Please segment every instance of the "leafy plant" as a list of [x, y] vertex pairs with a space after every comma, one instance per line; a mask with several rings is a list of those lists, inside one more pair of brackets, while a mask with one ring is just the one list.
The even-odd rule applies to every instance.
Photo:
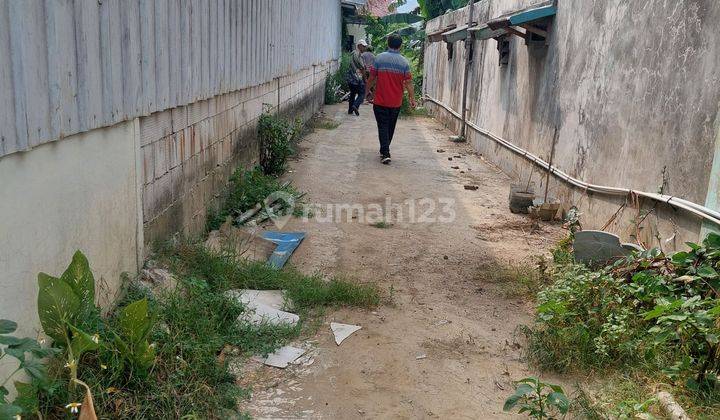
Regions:
[[302, 125], [301, 121], [297, 120], [292, 123], [286, 120], [270, 114], [267, 109], [260, 117], [258, 125], [258, 134], [260, 141], [260, 164], [263, 170], [266, 175], [278, 175], [283, 172], [288, 158], [293, 153], [292, 144], [301, 131]]
[[73, 255], [71, 263], [62, 275], [58, 279], [42, 272], [38, 276], [39, 290], [37, 302], [39, 318], [45, 334], [52, 338], [55, 344], [65, 349], [68, 369], [70, 370], [70, 383], [73, 388], [77, 380], [77, 367], [82, 354], [87, 351], [96, 350], [99, 346], [99, 336], [82, 330], [78, 325], [93, 313], [99, 311], [94, 303], [95, 289], [94, 277], [89, 267], [89, 262], [82, 252], [78, 251]]
[[[10, 335], [17, 330], [17, 322], [0, 318], [0, 346], [0, 360], [8, 356], [17, 360], [19, 366], [0, 383], [0, 419], [11, 418], [24, 414], [29, 414], [37, 412], [37, 389], [47, 383], [47, 370], [40, 360], [53, 355], [58, 351], [53, 348], [43, 348], [37, 340], [29, 338], [20, 338]], [[7, 398], [9, 391], [5, 385], [20, 371], [24, 372], [30, 380], [29, 384], [15, 381], [14, 385], [19, 396], [11, 403]]]
[[553, 284], [538, 294], [537, 315], [533, 327], [525, 330], [529, 340], [528, 356], [542, 367], [560, 371], [593, 369], [628, 368], [642, 370], [652, 377], [660, 375], [686, 392], [714, 405], [718, 404], [720, 361], [718, 352], [720, 340], [720, 276], [718, 272], [720, 261], [720, 235], [711, 233], [699, 244], [687, 243], [688, 249], [669, 256], [657, 249], [640, 252], [620, 260], [605, 268], [595, 269], [573, 263], [564, 250], [552, 271]]
[[133, 302], [121, 309], [117, 317], [118, 332], [114, 333], [114, 343], [124, 361], [128, 362], [133, 371], [140, 372], [146, 374], [148, 370], [153, 364], [155, 357], [154, 347], [148, 340], [154, 321], [149, 312], [147, 299], [146, 298]]
[[[44, 273], [39, 273], [38, 314], [44, 331], [61, 350], [64, 367], [54, 372], [54, 378], [62, 377], [69, 370], [69, 378], [67, 390], [54, 393], [46, 392], [43, 398], [61, 398], [77, 402], [76, 397], [83, 395], [86, 406], [93, 399], [91, 387], [80, 379], [80, 368], [83, 364], [83, 356], [87, 353], [93, 353], [94, 365], [114, 367], [112, 375], [119, 376], [125, 373], [125, 363], [102, 363], [116, 353], [121, 361], [130, 361], [126, 364], [132, 372], [146, 372], [155, 358], [152, 349], [147, 343], [147, 336], [153, 324], [147, 310], [147, 301], [134, 302], [119, 311], [117, 330], [105, 319], [100, 316], [100, 310], [94, 302], [95, 281], [87, 259], [82, 252], [76, 251], [68, 268], [60, 277], [54, 277]], [[64, 407], [75, 413], [83, 403], [71, 402]], [[83, 388], [82, 393], [76, 390], [77, 384]], [[99, 339], [103, 333], [106, 339]]]
[[540, 420], [545, 419], [553, 419], [555, 415], [559, 414], [563, 415], [567, 413], [571, 404], [560, 386], [541, 382], [538, 378], [532, 377], [527, 377], [516, 382], [516, 386], [515, 393], [506, 399], [503, 408], [504, 411], [509, 411], [517, 409], [519, 414], [528, 413], [529, 416]]

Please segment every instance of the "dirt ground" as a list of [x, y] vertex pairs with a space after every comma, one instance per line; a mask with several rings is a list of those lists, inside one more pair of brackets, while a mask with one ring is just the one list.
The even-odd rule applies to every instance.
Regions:
[[[449, 131], [430, 118], [400, 119], [392, 145], [393, 164], [387, 166], [380, 164], [376, 129], [370, 106], [362, 106], [360, 117], [346, 115], [344, 104], [325, 108], [325, 116], [342, 124], [334, 130], [318, 129], [303, 140], [299, 156], [286, 176], [306, 195], [305, 201], [321, 205], [309, 222], [293, 217], [283, 229], [307, 231], [307, 238], [289, 261], [302, 271], [378, 283], [393, 302], [372, 310], [346, 309], [329, 311], [315, 336], [295, 344], [309, 349], [298, 365], [282, 370], [251, 364], [244, 379], [253, 384], [253, 397], [245, 407], [255, 418], [316, 418], [339, 419], [366, 418], [508, 418], [501, 405], [513, 390], [511, 381], [535, 373], [521, 360], [523, 341], [516, 327], [530, 322], [532, 305], [522, 300], [505, 298], [484, 269], [489, 263], [534, 263], [534, 256], [545, 254], [564, 233], [558, 225], [540, 224], [540, 231], [532, 232], [529, 218], [508, 212], [509, 178], [465, 145], [448, 142]], [[329, 327], [330, 321], [359, 325], [363, 328], [337, 347]], [[362, 205], [365, 215], [356, 210], [354, 219], [344, 214], [329, 221], [327, 204]], [[394, 215], [388, 228], [374, 227], [366, 216], [379, 205]], [[416, 204], [416, 214], [411, 221], [407, 199]], [[388, 202], [404, 205], [401, 209], [388, 207]], [[466, 190], [463, 185], [478, 185], [478, 190]]]

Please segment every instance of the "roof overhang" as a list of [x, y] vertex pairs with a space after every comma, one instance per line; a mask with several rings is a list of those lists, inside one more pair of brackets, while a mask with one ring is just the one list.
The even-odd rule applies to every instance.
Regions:
[[[442, 40], [448, 43], [454, 43], [454, 42], [466, 39], [468, 35], [468, 25], [463, 25], [451, 30], [442, 33]], [[470, 28], [472, 29], [477, 26], [477, 22], [472, 22]]]
[[496, 38], [507, 34], [507, 30], [504, 28], [492, 30], [487, 24], [481, 26], [470, 28], [469, 32], [474, 40], [484, 40], [492, 38]]
[[440, 30], [438, 30], [427, 35], [428, 41], [431, 42], [438, 42], [443, 40], [443, 33], [452, 30], [458, 26], [455, 24], [451, 24]]
[[496, 38], [507, 34], [514, 35], [523, 38], [528, 45], [545, 45], [548, 37], [550, 24], [557, 11], [556, 7], [550, 2], [543, 4], [511, 12], [488, 21], [486, 25], [487, 29], [481, 28], [473, 35], [475, 39], [483, 39]]

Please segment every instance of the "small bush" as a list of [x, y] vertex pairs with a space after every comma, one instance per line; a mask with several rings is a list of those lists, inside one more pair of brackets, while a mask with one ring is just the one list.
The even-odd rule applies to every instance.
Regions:
[[350, 89], [345, 78], [350, 66], [350, 53], [343, 52], [338, 69], [335, 73], [328, 75], [325, 86], [325, 104], [328, 105], [341, 102], [342, 92], [346, 92]]
[[279, 175], [284, 172], [288, 157], [292, 155], [293, 151], [293, 143], [299, 136], [302, 133], [303, 125], [299, 119], [292, 122], [266, 112], [261, 115], [258, 125], [258, 134], [260, 141], [260, 164], [263, 170], [266, 175]]
[[[678, 252], [669, 257], [655, 249], [632, 255], [598, 271], [572, 262], [560, 263], [553, 271], [554, 284], [538, 294], [537, 316], [533, 327], [526, 330], [529, 341], [528, 356], [542, 367], [560, 371], [573, 371], [611, 367], [642, 370], [650, 376], [658, 375], [705, 400], [719, 400], [717, 376], [719, 372], [718, 347], [720, 332], [720, 302], [718, 294], [720, 287], [720, 235], [711, 233], [701, 244], [688, 243], [690, 250]], [[560, 261], [568, 261], [563, 250], [555, 256]]]

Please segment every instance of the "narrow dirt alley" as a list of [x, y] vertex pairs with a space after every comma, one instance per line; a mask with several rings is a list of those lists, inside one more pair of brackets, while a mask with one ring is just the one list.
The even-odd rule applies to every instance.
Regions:
[[[254, 382], [253, 397], [245, 408], [256, 418], [474, 418], [509, 417], [501, 411], [504, 400], [513, 391], [511, 381], [532, 373], [521, 359], [523, 341], [515, 327], [531, 320], [531, 305], [519, 299], [506, 299], [487, 273], [488, 265], [511, 261], [535, 265], [533, 256], [546, 253], [563, 234], [561, 228], [544, 224], [532, 234], [529, 217], [510, 214], [507, 205], [510, 179], [496, 168], [470, 152], [470, 146], [448, 142], [449, 131], [430, 118], [400, 119], [392, 146], [393, 162], [388, 167], [379, 162], [375, 123], [370, 106], [362, 106], [360, 118], [345, 114], [345, 104], [325, 108], [326, 116], [341, 124], [334, 130], [318, 129], [302, 141], [299, 156], [286, 176], [306, 195], [305, 201], [321, 206], [345, 204], [370, 209], [378, 205], [388, 210], [388, 203], [404, 205], [391, 211], [393, 215], [389, 228], [374, 227], [364, 217], [350, 218], [345, 214], [330, 221], [319, 211], [308, 222], [294, 217], [283, 229], [307, 231], [307, 238], [290, 260], [300, 271], [377, 282], [393, 301], [373, 310], [330, 310], [315, 336], [298, 343], [311, 350], [301, 364], [282, 370], [255, 365], [246, 377]], [[363, 328], [337, 347], [329, 328], [330, 321], [359, 325]], [[416, 205], [415, 221], [408, 215], [410, 201]], [[476, 191], [463, 189], [468, 184], [480, 186]]]

